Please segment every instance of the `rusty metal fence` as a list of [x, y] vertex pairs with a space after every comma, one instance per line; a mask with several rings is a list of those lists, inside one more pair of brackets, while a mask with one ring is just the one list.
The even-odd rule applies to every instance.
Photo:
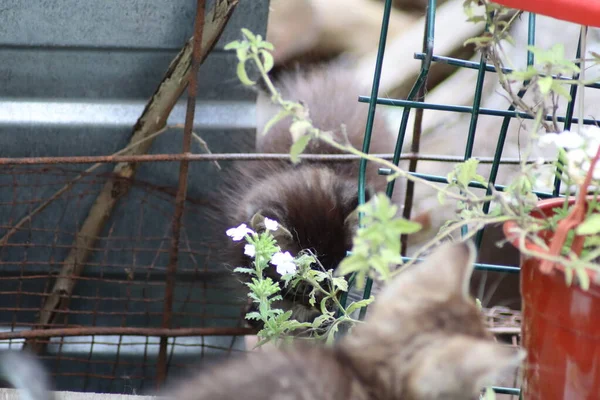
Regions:
[[[194, 15], [187, 17], [188, 3], [155, 1], [151, 4], [135, 1], [122, 7], [140, 18], [149, 18], [148, 31], [170, 12], [176, 22], [193, 20], [193, 35], [184, 49], [137, 49], [102, 47], [15, 44], [0, 46], [6, 54], [24, 49], [34, 52], [64, 52], [71, 58], [97, 57], [97, 53], [148, 53], [148, 59], [170, 53], [176, 56], [134, 127], [132, 137], [145, 129], [147, 137], [162, 131], [162, 147], [149, 144], [147, 152], [121, 152], [108, 156], [61, 155], [61, 141], [70, 140], [68, 135], [57, 136], [53, 147], [44, 149], [36, 142], [28, 149], [5, 147], [0, 169], [0, 348], [27, 348], [39, 354], [52, 374], [58, 390], [126, 393], [138, 393], [159, 388], [169, 376], [182, 374], [187, 368], [205, 365], [237, 351], [245, 351], [243, 335], [253, 332], [243, 325], [242, 307], [247, 302], [215, 266], [214, 255], [219, 253], [218, 243], [212, 242], [205, 211], [211, 207], [203, 194], [211, 189], [205, 162], [189, 167], [195, 157], [207, 162], [219, 159], [226, 168], [228, 155], [192, 154], [202, 151], [192, 133], [197, 116], [196, 99], [206, 100], [198, 91], [207, 87], [199, 68], [210, 51], [204, 75], [220, 73], [218, 64], [229, 60], [217, 43], [226, 25], [234, 36], [246, 24], [264, 26], [267, 1], [245, 4], [241, 13], [234, 14], [238, 0], [197, 0]], [[18, 144], [19, 132], [12, 123], [25, 130], [47, 116], [22, 110], [36, 110], [47, 113], [64, 107], [66, 115], [74, 109], [59, 101], [3, 98], [0, 108], [2, 133]], [[187, 67], [181, 67], [188, 82], [167, 90], [169, 97], [162, 120], [146, 122], [158, 102], [166, 79], [181, 66], [181, 57], [189, 57]], [[187, 97], [183, 128], [167, 126], [167, 119], [181, 96]], [[38, 18], [60, 11], [68, 12], [68, 5], [55, 3], [35, 12]], [[92, 141], [72, 145], [79, 154], [99, 154]], [[115, 107], [114, 122], [109, 115], [106, 125], [114, 124], [129, 105], [127, 98]], [[53, 128], [86, 130], [87, 125], [60, 121]], [[26, 68], [12, 68], [7, 77], [5, 66], [3, 79], [19, 79], [13, 75], [30, 73]], [[102, 13], [118, 15], [119, 2], [107, 2]], [[8, 8], [7, 14], [26, 12], [27, 3]], [[234, 100], [225, 105], [245, 111], [248, 104]], [[105, 105], [100, 101], [93, 109], [81, 108], [89, 114]], [[152, 7], [161, 6], [168, 10], [157, 16]], [[259, 16], [254, 22], [246, 20], [249, 11]], [[48, 70], [48, 80], [61, 73], [57, 70]], [[40, 123], [40, 136], [49, 124]], [[94, 22], [106, 15], [90, 16]], [[219, 101], [218, 92], [208, 95]], [[23, 133], [21, 145], [29, 139]], [[8, 25], [14, 15], [6, 15]], [[175, 149], [169, 155], [165, 148]]]

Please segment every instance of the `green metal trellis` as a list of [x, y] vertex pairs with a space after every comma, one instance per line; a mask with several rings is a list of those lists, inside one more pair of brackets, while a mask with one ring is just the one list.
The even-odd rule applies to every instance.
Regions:
[[[469, 113], [471, 117], [464, 155], [465, 160], [472, 156], [478, 119], [479, 115], [487, 115], [503, 117], [492, 165], [488, 178], [489, 186], [493, 185], [497, 190], [504, 191], [504, 186], [495, 184], [499, 169], [506, 137], [510, 122], [515, 117], [531, 119], [529, 115], [516, 111], [512, 104], [507, 110], [480, 108], [482, 90], [486, 72], [495, 72], [494, 66], [486, 63], [486, 55], [482, 54], [479, 63], [453, 58], [434, 55], [436, 0], [428, 0], [422, 53], [415, 53], [414, 58], [421, 61], [421, 69], [416, 81], [405, 100], [384, 98], [377, 97], [382, 67], [390, 14], [392, 7], [392, 0], [385, 0], [384, 12], [374, 75], [370, 97], [360, 95], [358, 102], [369, 103], [368, 116], [363, 145], [363, 152], [369, 151], [376, 104], [404, 107], [395, 148], [393, 162], [398, 166], [406, 134], [406, 130], [411, 109], [421, 112], [425, 109], [464, 113]], [[478, 73], [474, 90], [475, 94], [472, 106], [464, 106], [428, 103], [424, 101], [423, 91], [432, 62], [443, 63], [463, 68], [476, 69]], [[577, 85], [572, 84], [570, 90], [571, 100], [568, 105], [564, 116], [558, 117], [558, 121], [562, 123], [565, 130], [570, 129], [571, 125], [578, 122], [573, 116]], [[477, 263], [474, 269], [512, 273], [519, 273], [519, 267], [503, 266]], [[359, 178], [359, 204], [365, 204], [365, 175], [367, 160], [360, 161]], [[535, 42], [535, 14], [529, 13], [528, 20], [528, 44], [533, 46]], [[446, 177], [416, 173], [412, 169], [411, 174], [436, 183], [448, 183]], [[560, 179], [555, 179], [553, 193], [536, 192], [539, 198], [559, 197]], [[517, 388], [493, 387], [496, 393], [519, 395], [521, 391]], [[372, 286], [372, 281], [368, 278], [362, 298], [369, 298]], [[472, 182], [469, 186], [480, 189], [485, 189], [489, 195], [492, 190], [477, 182]], [[527, 66], [534, 65], [534, 55], [528, 50], [527, 55]], [[391, 197], [394, 190], [394, 180], [387, 185], [386, 194]], [[482, 231], [476, 237], [477, 248], [481, 247]], [[577, 59], [581, 56], [581, 35], [577, 50]], [[583, 124], [596, 124], [593, 119], [584, 119]], [[589, 84], [585, 87], [600, 88], [600, 84]], [[380, 169], [380, 174], [385, 175], [392, 171]], [[362, 308], [360, 316], [362, 320], [367, 309]], [[526, 92], [522, 89], [518, 94], [521, 98]], [[484, 208], [485, 213], [489, 211], [489, 202]], [[404, 257], [407, 262], [412, 258]], [[510, 68], [503, 71], [510, 72]], [[545, 117], [550, 120], [551, 116]]]

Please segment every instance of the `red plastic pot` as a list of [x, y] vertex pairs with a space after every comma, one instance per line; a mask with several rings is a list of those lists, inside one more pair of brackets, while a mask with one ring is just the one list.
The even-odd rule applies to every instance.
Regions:
[[[539, 270], [540, 259], [531, 257], [527, 258], [521, 255], [521, 289], [523, 313], [522, 334], [522, 343], [528, 354], [524, 371], [523, 395], [525, 400], [536, 399], [551, 400], [556, 399], [575, 400], [600, 399], [600, 286], [594, 283], [594, 274], [590, 273], [591, 283], [587, 291], [582, 290], [576, 283], [567, 286], [563, 267], [555, 265], [551, 273], [545, 274]], [[547, 218], [554, 214], [551, 209], [561, 207], [564, 203], [564, 199], [556, 198], [538, 202], [539, 211], [531, 215], [538, 218]], [[512, 241], [511, 228], [515, 226], [515, 222], [506, 222], [503, 228], [506, 237]], [[544, 251], [529, 241], [526, 246], [532, 250]], [[540, 236], [547, 241], [551, 238], [551, 232], [546, 232]], [[515, 239], [513, 245], [518, 246]]]
[[511, 8], [548, 16], [558, 19], [584, 25], [598, 27], [600, 26], [600, 0], [493, 0], [493, 2]]

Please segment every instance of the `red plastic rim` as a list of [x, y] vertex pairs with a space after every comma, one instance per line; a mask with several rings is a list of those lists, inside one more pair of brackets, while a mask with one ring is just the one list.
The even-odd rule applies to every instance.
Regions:
[[[539, 201], [537, 204], [537, 208], [532, 212], [532, 216], [539, 218], [546, 218], [554, 214], [553, 209], [560, 207], [564, 204], [565, 198], [552, 198]], [[519, 248], [518, 237], [516, 239], [511, 232], [512, 228], [518, 227], [515, 221], [508, 221], [503, 224], [503, 231], [504, 235], [511, 244], [517, 248]], [[532, 251], [544, 253], [546, 251], [538, 246], [534, 243], [526, 239], [525, 242], [526, 247]], [[560, 264], [554, 264], [554, 269], [564, 272], [564, 266]], [[595, 278], [596, 272], [585, 269], [592, 280]], [[573, 197], [569, 199], [569, 205], [573, 205], [577, 199]], [[586, 197], [591, 200], [594, 196], [590, 196]], [[550, 239], [548, 237], [544, 239]]]
[[531, 12], [578, 24], [596, 27], [600, 27], [600, 0], [493, 0], [494, 3], [500, 4], [510, 8]]

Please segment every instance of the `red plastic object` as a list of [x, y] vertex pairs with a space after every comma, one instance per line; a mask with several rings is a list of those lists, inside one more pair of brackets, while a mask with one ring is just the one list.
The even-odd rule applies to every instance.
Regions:
[[[567, 286], [565, 282], [564, 268], [556, 264], [549, 273], [543, 273], [540, 268], [541, 260], [533, 257], [527, 258], [521, 256], [521, 291], [523, 302], [522, 344], [528, 353], [524, 370], [523, 398], [527, 400], [534, 399], [552, 400], [557, 399], [591, 400], [600, 398], [600, 285], [594, 283], [595, 273], [589, 273], [591, 284], [587, 291], [582, 290], [576, 283]], [[547, 218], [553, 214], [552, 209], [562, 206], [564, 199], [557, 198], [540, 201], [538, 205], [539, 210], [532, 215], [541, 218]], [[506, 222], [503, 228], [505, 235], [517, 246], [516, 240], [511, 239], [510, 229], [515, 226], [514, 222]], [[529, 241], [526, 247], [536, 251], [544, 251]], [[553, 235], [547, 232], [540, 237], [549, 242]]]
[[554, 18], [579, 24], [596, 27], [600, 27], [600, 0], [493, 0], [494, 3], [500, 4], [510, 8], [532, 12], [538, 14], [549, 16]]

